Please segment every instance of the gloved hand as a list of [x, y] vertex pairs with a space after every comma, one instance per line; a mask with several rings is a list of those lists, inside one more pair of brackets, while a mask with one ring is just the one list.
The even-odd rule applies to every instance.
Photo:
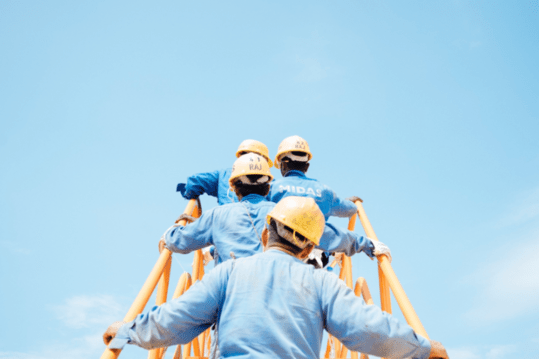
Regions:
[[431, 359], [449, 359], [449, 357], [443, 345], [439, 342], [432, 340], [430, 340], [431, 348], [430, 354], [428, 358]]
[[185, 191], [186, 185], [185, 183], [179, 183], [176, 190], [177, 192], [181, 192], [182, 196], [184, 195], [186, 190]]
[[357, 201], [363, 202], [362, 199], [356, 196], [352, 196], [347, 198], [346, 199], [354, 203]]
[[310, 253], [307, 258], [303, 259], [304, 263], [310, 264], [314, 266], [316, 268], [322, 268], [324, 267], [323, 262], [323, 255], [324, 251], [317, 248], [314, 248]]
[[213, 257], [211, 253], [211, 246], [203, 249], [203, 253], [204, 263], [205, 261], [204, 265], [206, 265], [211, 261], [213, 260]]
[[185, 213], [180, 215], [177, 221], [178, 222], [182, 220], [186, 220], [186, 221], [191, 223], [197, 220], [198, 219]]
[[105, 345], [109, 345], [111, 341], [116, 335], [119, 329], [126, 323], [122, 321], [117, 321], [115, 322], [109, 326], [103, 335], [103, 340], [105, 344]]
[[379, 241], [376, 241], [372, 240], [373, 246], [374, 244], [373, 254], [376, 256], [382, 255], [386, 255], [391, 263], [392, 260], [391, 253], [389, 247], [388, 247], [383, 243]]
[[162, 253], [163, 249], [166, 248], [166, 243], [164, 238], [162, 237], [159, 242], [158, 246], [159, 250], [159, 253]]
[[167, 234], [175, 228], [179, 226], [179, 224], [174, 224], [165, 231], [161, 237], [158, 245], [159, 251], [160, 254], [162, 251], [166, 246], [166, 238]]

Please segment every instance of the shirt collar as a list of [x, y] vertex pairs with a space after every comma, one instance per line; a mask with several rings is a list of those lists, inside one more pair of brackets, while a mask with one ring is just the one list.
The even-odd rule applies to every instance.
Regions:
[[270, 248], [265, 251], [266, 256], [267, 255], [282, 257], [284, 259], [286, 259], [299, 262], [299, 263], [303, 263], [301, 260], [285, 252], [275, 248]]
[[296, 170], [289, 170], [284, 176], [284, 177], [288, 177], [290, 176], [306, 178], [306, 176], [303, 172]]
[[259, 203], [266, 200], [265, 197], [261, 196], [262, 195], [254, 194], [252, 193], [242, 198], [241, 201], [242, 202], [246, 201], [252, 203]]

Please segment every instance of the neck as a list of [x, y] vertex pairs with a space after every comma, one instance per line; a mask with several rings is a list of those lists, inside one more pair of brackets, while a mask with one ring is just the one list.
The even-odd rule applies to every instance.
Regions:
[[278, 250], [282, 252], [286, 253], [296, 258], [300, 259], [297, 254], [291, 251], [287, 248], [286, 247], [281, 245], [278, 243], [272, 243], [265, 248], [265, 250], [272, 249]]

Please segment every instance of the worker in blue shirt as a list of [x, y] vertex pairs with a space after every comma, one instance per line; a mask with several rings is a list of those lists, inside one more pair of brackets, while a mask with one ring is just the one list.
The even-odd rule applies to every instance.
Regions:
[[[272, 177], [269, 165], [264, 157], [250, 153], [242, 156], [235, 161], [229, 182], [240, 201], [213, 208], [203, 213], [200, 218], [185, 226], [176, 224], [166, 231], [160, 243], [160, 248], [165, 246], [173, 252], [186, 254], [211, 245], [215, 246], [213, 255], [215, 266], [233, 257], [239, 258], [250, 256], [262, 252], [261, 235], [265, 225], [265, 218], [276, 204], [265, 199], [269, 190]], [[325, 228], [319, 247], [324, 250], [331, 252], [344, 252], [348, 257], [363, 251], [371, 258], [380, 253], [390, 254], [389, 249], [380, 242], [374, 242], [367, 238], [347, 230], [342, 230], [328, 223]]]
[[279, 202], [283, 198], [289, 196], [295, 196], [310, 197], [314, 199], [323, 213], [326, 220], [331, 216], [342, 217], [352, 217], [357, 211], [357, 207], [353, 202], [359, 199], [358, 197], [342, 200], [327, 186], [314, 179], [306, 177], [305, 173], [307, 172], [312, 155], [307, 142], [302, 138], [298, 136], [292, 136], [283, 140], [279, 146], [277, 154], [275, 158], [275, 167], [281, 170], [283, 178], [275, 180], [272, 185], [268, 198], [275, 203]]
[[[229, 191], [229, 179], [232, 171], [231, 167], [213, 172], [199, 173], [189, 177], [186, 183], [179, 183], [176, 190], [180, 192], [185, 199], [190, 199], [197, 198], [204, 193], [217, 198], [219, 205], [230, 203], [235, 203], [240, 202], [234, 192]], [[273, 165], [269, 157], [269, 152], [267, 146], [258, 141], [249, 139], [243, 141], [238, 148], [236, 155], [238, 159], [242, 154], [255, 153], [264, 157], [271, 168]]]
[[341, 281], [335, 276], [326, 271], [317, 270], [301, 261], [319, 241], [324, 229], [324, 216], [312, 198], [288, 197], [279, 203], [267, 216], [268, 224], [262, 235], [266, 251], [250, 257], [229, 261], [217, 267], [180, 297], [153, 309], [148, 314], [142, 314], [129, 323], [114, 322], [102, 336], [110, 350], [121, 350], [127, 343], [150, 349], [188, 343], [216, 322], [218, 331], [215, 339], [220, 358], [236, 357], [245, 358], [320, 358], [320, 353], [324, 328], [339, 340], [350, 350], [388, 358], [449, 358], [442, 343], [429, 340], [415, 333], [411, 327], [382, 311], [376, 305], [368, 305]]

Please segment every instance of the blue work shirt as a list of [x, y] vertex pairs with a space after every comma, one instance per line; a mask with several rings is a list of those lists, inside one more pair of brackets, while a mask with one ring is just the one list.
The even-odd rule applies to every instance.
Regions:
[[226, 168], [228, 169], [218, 170], [213, 172], [203, 173], [199, 173], [192, 176], [188, 177], [187, 182], [178, 184], [177, 189], [185, 199], [191, 199], [196, 198], [205, 193], [209, 195], [217, 198], [219, 205], [230, 203], [237, 203], [239, 201], [234, 191], [229, 190], [229, 180], [232, 172], [232, 168]]
[[414, 333], [411, 327], [382, 311], [376, 305], [368, 305], [333, 274], [303, 263], [296, 258], [278, 250], [271, 249], [266, 252], [247, 258], [229, 261], [211, 271], [179, 298], [152, 309], [149, 313], [140, 315], [133, 321], [122, 326], [110, 344], [109, 349], [122, 349], [127, 342], [149, 349], [188, 343], [215, 322], [218, 330], [217, 346], [221, 358], [233, 357], [246, 358], [320, 358], [320, 353], [324, 328], [351, 350], [383, 357], [427, 359], [431, 350], [429, 340]]
[[320, 208], [326, 220], [331, 216], [342, 217], [350, 217], [357, 212], [357, 208], [355, 204], [348, 200], [341, 200], [334, 191], [327, 186], [314, 179], [306, 177], [302, 171], [292, 170], [286, 173], [284, 177], [273, 181], [268, 198], [270, 200], [275, 203], [279, 202], [282, 198], [290, 196], [297, 196], [313, 198]]
[[230, 251], [238, 258], [250, 256], [263, 250], [260, 239], [266, 222], [266, 216], [273, 208], [275, 204], [266, 200], [262, 195], [251, 194], [242, 198], [241, 202], [228, 204], [216, 207], [202, 213], [199, 219], [192, 223], [185, 226], [179, 226], [166, 234], [165, 240], [167, 248], [174, 252], [186, 254], [198, 249], [211, 245], [215, 246], [214, 260], [216, 265], [231, 258]]
[[[201, 217], [194, 222], [185, 226], [179, 226], [168, 232], [165, 238], [167, 248], [173, 252], [186, 254], [198, 249], [211, 245], [215, 246], [214, 260], [216, 265], [231, 258], [230, 251], [237, 258], [247, 257], [263, 251], [263, 247], [261, 243], [261, 236], [266, 223], [267, 214], [277, 205], [256, 194], [251, 194], [242, 198], [241, 203], [234, 203], [216, 207], [202, 213]], [[354, 232], [339, 229], [330, 223], [326, 223], [323, 234], [318, 247], [329, 252], [343, 252], [350, 256], [363, 251], [372, 259], [374, 247], [371, 240]]]

